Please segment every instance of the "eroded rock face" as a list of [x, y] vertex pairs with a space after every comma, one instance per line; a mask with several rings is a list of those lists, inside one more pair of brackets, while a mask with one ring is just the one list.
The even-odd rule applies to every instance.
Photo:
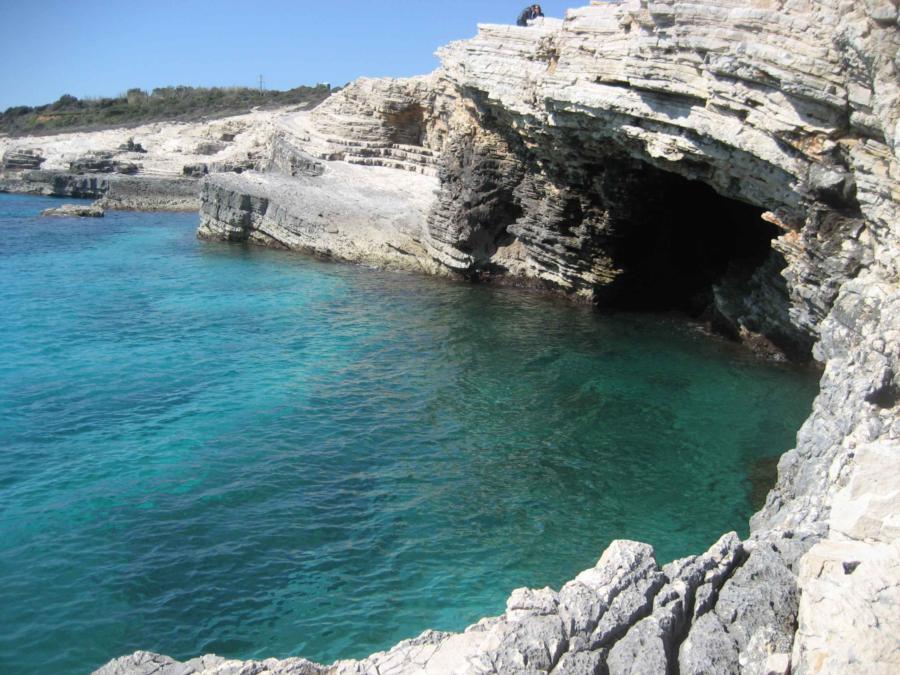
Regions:
[[[701, 303], [724, 330], [795, 357], [811, 354], [825, 366], [820, 393], [793, 449], [780, 460], [778, 480], [745, 543], [726, 535], [706, 554], [659, 567], [647, 545], [616, 541], [593, 568], [558, 590], [515, 590], [503, 615], [482, 621], [459, 634], [428, 633], [362, 661], [320, 666], [301, 659], [244, 663], [214, 659], [183, 664], [141, 653], [107, 666], [107, 672], [284, 673], [606, 673], [887, 673], [900, 671], [899, 471], [892, 470], [900, 451], [900, 119], [896, 4], [887, 0], [698, 0], [691, 2], [627, 0], [570, 10], [565, 21], [530, 27], [482, 26], [477, 37], [442, 49], [442, 68], [425, 79], [360, 81], [326, 102], [313, 116], [284, 119], [272, 137], [269, 173], [206, 178], [201, 236], [296, 248], [344, 259], [393, 264], [400, 260], [423, 269], [548, 288], [598, 302], [634, 299], [651, 272], [664, 280], [645, 294], [657, 298], [670, 279], [680, 300]], [[332, 185], [343, 185], [346, 204], [391, 205], [366, 229], [355, 206], [339, 209], [318, 226], [318, 210]], [[386, 196], [400, 169], [411, 177], [437, 172], [437, 181], [417, 183]], [[414, 216], [391, 221], [388, 211]]]

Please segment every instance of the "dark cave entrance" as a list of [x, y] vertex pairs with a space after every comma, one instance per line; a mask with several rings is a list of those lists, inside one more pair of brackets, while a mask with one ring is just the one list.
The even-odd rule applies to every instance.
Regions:
[[789, 312], [791, 304], [786, 280], [781, 274], [787, 264], [782, 254], [772, 247], [773, 240], [784, 232], [761, 217], [765, 209], [721, 195], [706, 184], [645, 166], [622, 174], [608, 173], [600, 182], [597, 196], [605, 204], [606, 222], [598, 231], [601, 237], [600, 248], [618, 271], [612, 283], [596, 287], [594, 296], [597, 306], [646, 311], [681, 311], [704, 322], [715, 331], [748, 344], [761, 354], [803, 362], [811, 358], [812, 341], [809, 335], [793, 324]]
[[622, 308], [649, 310], [684, 310], [695, 316], [706, 312], [713, 303], [713, 288], [718, 282], [748, 278], [772, 256], [776, 256], [771, 247], [772, 240], [780, 234], [779, 228], [761, 219], [763, 209], [720, 195], [704, 183], [688, 180], [677, 175], [653, 171], [651, 178], [637, 194], [630, 194], [626, 217], [617, 218], [613, 209], [610, 225], [611, 244], [609, 250], [616, 265], [622, 271], [608, 287], [599, 289], [597, 296], [598, 304]]
[[[671, 166], [678, 174], [595, 141], [561, 131], [549, 154], [543, 146], [536, 152], [522, 146], [516, 136], [467, 137], [454, 148], [458, 162], [449, 166], [442, 184], [447, 203], [457, 205], [432, 218], [432, 226], [458, 250], [473, 257], [465, 276], [476, 280], [517, 284], [562, 291], [576, 298], [590, 298], [598, 307], [642, 311], [680, 311], [773, 357], [807, 361], [811, 355], [811, 337], [790, 319], [791, 298], [783, 273], [788, 263], [772, 243], [784, 230], [762, 218], [767, 209], [724, 195], [713, 189], [713, 168], [699, 160], [683, 159]], [[726, 190], [728, 195], [742, 194], [741, 186], [731, 183]]]
[[[546, 174], [526, 176], [516, 191], [525, 215], [507, 230], [521, 239], [548, 276], [562, 276], [570, 293], [592, 298], [597, 307], [640, 311], [681, 311], [728, 336], [750, 343], [758, 352], [805, 362], [811, 355], [811, 338], [793, 323], [789, 313], [791, 304], [787, 283], [782, 273], [788, 263], [772, 243], [784, 231], [762, 218], [765, 209], [718, 193], [705, 182], [689, 179], [631, 158], [607, 157], [594, 164], [558, 161], [545, 167]], [[698, 164], [693, 173], [704, 176], [708, 168]]]

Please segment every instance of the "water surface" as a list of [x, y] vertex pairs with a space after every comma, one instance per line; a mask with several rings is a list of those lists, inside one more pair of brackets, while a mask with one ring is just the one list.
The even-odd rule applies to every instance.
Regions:
[[0, 672], [83, 673], [138, 647], [185, 658], [207, 652], [242, 658], [299, 655], [322, 661], [364, 655], [430, 628], [457, 630], [502, 608], [515, 586], [557, 586], [594, 562], [613, 538], [651, 541], [661, 561], [704, 550], [725, 530], [747, 531], [754, 467], [789, 448], [815, 394], [815, 376], [759, 362], [732, 345], [705, 336], [674, 318], [633, 314], [603, 315], [529, 294], [312, 261], [297, 255], [196, 241], [196, 215], [111, 213], [99, 220], [59, 220], [34, 217], [55, 200], [0, 195], [0, 588]]

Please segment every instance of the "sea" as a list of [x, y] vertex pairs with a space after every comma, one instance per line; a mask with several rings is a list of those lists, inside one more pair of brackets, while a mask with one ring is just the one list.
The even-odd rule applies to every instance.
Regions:
[[500, 614], [513, 588], [559, 586], [596, 562], [611, 540], [634, 539], [652, 543], [660, 563], [705, 551], [725, 531], [747, 535], [749, 518], [774, 480], [774, 459], [790, 448], [817, 392], [817, 372], [760, 360], [739, 346], [708, 334], [679, 315], [601, 311], [533, 293], [320, 261], [299, 254], [196, 240], [197, 214], [111, 212], [99, 219], [43, 218], [39, 212], [60, 202], [46, 197], [0, 196], [0, 673], [87, 673], [115, 657], [143, 648], [183, 659], [206, 653], [242, 658], [302, 656], [320, 662], [364, 656], [429, 629], [459, 631], [483, 617]]

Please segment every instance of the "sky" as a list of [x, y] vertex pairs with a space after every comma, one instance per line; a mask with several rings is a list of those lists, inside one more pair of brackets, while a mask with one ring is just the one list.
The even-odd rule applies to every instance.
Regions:
[[[64, 94], [85, 97], [115, 96], [135, 86], [146, 90], [169, 85], [217, 86], [257, 86], [262, 74], [267, 89], [288, 89], [298, 85], [328, 82], [338, 87], [360, 76], [408, 76], [428, 73], [439, 65], [433, 51], [450, 41], [475, 36], [478, 23], [513, 23], [527, 0], [383, 0], [379, 2], [356, 0], [77, 0], [0, 0], [0, 44], [4, 47], [0, 67], [0, 111], [15, 105], [36, 105], [52, 102]], [[546, 16], [563, 17], [567, 7], [588, 4], [588, 0], [551, 0], [541, 3]]]

